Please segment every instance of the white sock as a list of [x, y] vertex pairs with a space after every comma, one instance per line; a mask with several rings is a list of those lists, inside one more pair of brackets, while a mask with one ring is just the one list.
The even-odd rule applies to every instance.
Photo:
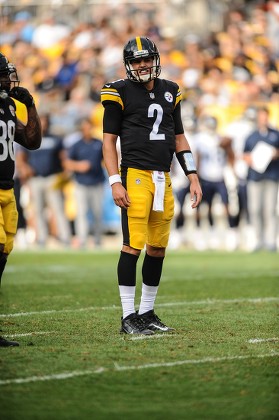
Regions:
[[123, 319], [127, 317], [129, 315], [133, 313], [135, 313], [135, 295], [136, 287], [134, 286], [127, 286], [119, 285], [119, 290], [123, 313]]
[[154, 309], [154, 305], [158, 289], [158, 286], [154, 287], [155, 286], [148, 286], [143, 283], [142, 286], [142, 292], [139, 310], [139, 315], [140, 315]]

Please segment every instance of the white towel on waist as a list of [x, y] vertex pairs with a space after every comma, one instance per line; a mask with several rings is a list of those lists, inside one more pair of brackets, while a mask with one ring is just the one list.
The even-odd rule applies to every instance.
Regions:
[[155, 185], [155, 191], [153, 203], [153, 210], [156, 211], [160, 211], [160, 212], [164, 211], [164, 205], [165, 185], [165, 176], [164, 172], [160, 171], [153, 171], [152, 175], [152, 179]]

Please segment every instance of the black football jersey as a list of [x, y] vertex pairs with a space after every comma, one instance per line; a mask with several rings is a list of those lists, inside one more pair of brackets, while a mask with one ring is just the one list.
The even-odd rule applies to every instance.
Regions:
[[171, 81], [163, 79], [155, 79], [154, 87], [152, 91], [148, 91], [143, 84], [133, 82], [127, 79], [125, 79], [105, 84], [101, 92], [101, 100], [104, 107], [109, 103], [117, 103], [122, 109], [122, 117], [121, 130], [119, 134], [121, 143], [121, 166], [147, 170], [151, 170], [170, 171], [170, 167], [175, 149], [175, 125], [173, 114], [176, 107], [182, 98], [180, 90], [178, 85]]
[[15, 161], [13, 143], [15, 139], [16, 119], [16, 106], [13, 100], [8, 97], [8, 98], [0, 100], [0, 189], [9, 189], [13, 187], [14, 183], [13, 179], [15, 166]]

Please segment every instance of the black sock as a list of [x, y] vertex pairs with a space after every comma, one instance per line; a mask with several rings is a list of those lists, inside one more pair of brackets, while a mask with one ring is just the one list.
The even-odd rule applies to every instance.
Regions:
[[128, 286], [135, 286], [136, 284], [136, 267], [139, 256], [121, 251], [121, 254], [119, 260], [117, 269], [118, 277], [118, 283], [119, 285]]
[[145, 256], [143, 263], [142, 270], [143, 283], [148, 286], [157, 286], [159, 285], [161, 276], [164, 258], [165, 257], [155, 257], [151, 256], [146, 253]]
[[1, 281], [2, 275], [4, 271], [6, 265], [7, 259], [7, 254], [2, 253], [1, 255], [0, 253], [0, 284], [1, 286]]

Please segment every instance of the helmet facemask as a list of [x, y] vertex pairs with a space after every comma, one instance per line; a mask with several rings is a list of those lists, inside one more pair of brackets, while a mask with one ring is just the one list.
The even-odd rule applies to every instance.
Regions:
[[18, 77], [17, 71], [14, 65], [10, 63], [9, 64], [9, 73], [10, 81], [12, 85], [11, 88], [16, 87], [18, 87], [20, 83], [20, 81]]
[[133, 66], [133, 60], [128, 61], [128, 59], [125, 64], [126, 70], [127, 75], [130, 80], [141, 83], [146, 83], [158, 77], [161, 71], [160, 67], [159, 58], [158, 56], [153, 56], [153, 64], [151, 67], [147, 67], [146, 69], [147, 73], [145, 74], [140, 74], [141, 70], [144, 70], [142, 69], [134, 69]]

